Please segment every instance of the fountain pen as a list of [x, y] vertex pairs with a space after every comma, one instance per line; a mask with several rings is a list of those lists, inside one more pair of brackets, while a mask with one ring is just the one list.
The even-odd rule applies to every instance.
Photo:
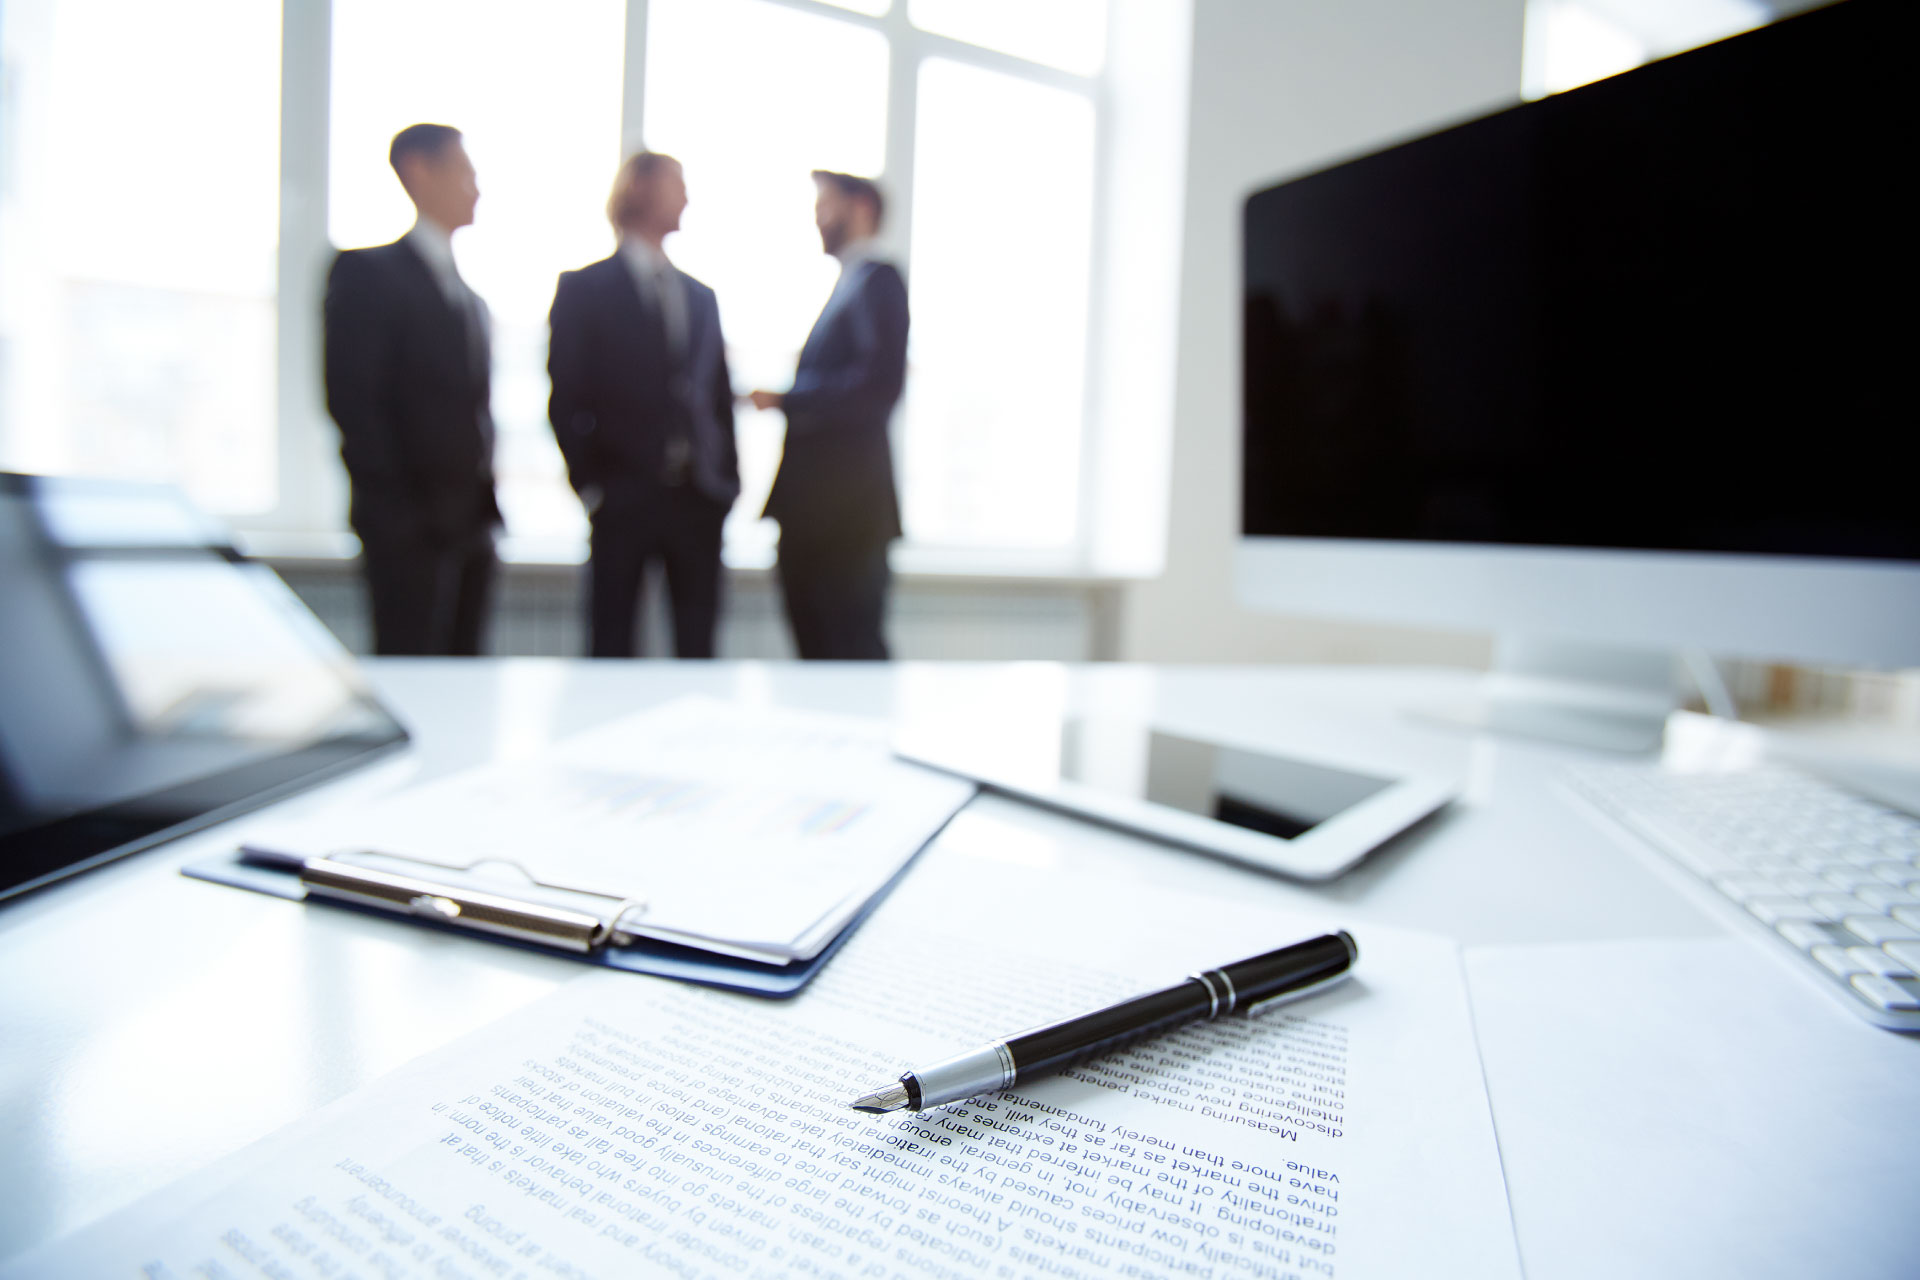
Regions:
[[1139, 996], [1094, 1012], [1042, 1026], [946, 1060], [928, 1068], [904, 1072], [897, 1082], [865, 1094], [851, 1104], [857, 1110], [878, 1114], [902, 1110], [923, 1111], [1048, 1075], [1097, 1055], [1203, 1018], [1210, 1019], [1241, 1011], [1253, 1017], [1277, 1005], [1316, 993], [1347, 977], [1359, 954], [1354, 938], [1343, 930], [1190, 976], [1176, 986]]

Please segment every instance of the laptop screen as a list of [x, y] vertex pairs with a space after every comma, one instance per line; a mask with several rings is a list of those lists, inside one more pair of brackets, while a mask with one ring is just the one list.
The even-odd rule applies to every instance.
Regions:
[[240, 557], [225, 531], [168, 488], [110, 482], [0, 474], [0, 819], [0, 896], [29, 888], [265, 800], [405, 742], [406, 732], [364, 686], [345, 651], [271, 570]]

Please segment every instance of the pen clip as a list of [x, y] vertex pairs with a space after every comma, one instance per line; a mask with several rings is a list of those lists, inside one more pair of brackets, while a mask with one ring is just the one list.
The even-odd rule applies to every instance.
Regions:
[[1250, 1004], [1245, 1011], [1249, 1018], [1257, 1017], [1277, 1006], [1317, 994], [1343, 981], [1351, 975], [1351, 969], [1344, 969], [1329, 976]]
[[332, 857], [306, 859], [299, 874], [310, 895], [410, 916], [469, 930], [584, 954], [613, 941], [618, 944], [626, 940], [617, 925], [624, 914], [639, 905], [632, 900], [573, 890], [556, 891], [535, 882], [535, 886], [572, 898], [591, 899], [607, 905], [599, 910], [516, 897], [507, 892], [376, 867], [360, 865]]

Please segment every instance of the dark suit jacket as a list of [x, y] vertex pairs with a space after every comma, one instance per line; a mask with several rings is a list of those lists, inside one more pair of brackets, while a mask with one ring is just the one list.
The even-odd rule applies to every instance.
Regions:
[[854, 265], [816, 322], [801, 353], [792, 390], [785, 397], [786, 434], [784, 454], [764, 512], [781, 524], [782, 536], [833, 542], [888, 541], [902, 534], [889, 433], [891, 415], [904, 387], [909, 315], [906, 287], [898, 270], [890, 264], [869, 260]]
[[644, 303], [627, 262], [617, 254], [560, 277], [550, 317], [550, 419], [576, 492], [597, 486], [609, 492], [646, 495], [661, 484], [668, 440], [683, 433], [693, 446], [692, 482], [699, 491], [721, 505], [730, 505], [740, 492], [731, 385], [715, 296], [710, 288], [684, 273], [687, 333], [684, 360], [675, 368], [660, 310]]
[[472, 537], [500, 519], [493, 492], [493, 440], [484, 305], [479, 303], [482, 332], [475, 341], [466, 316], [449, 300], [416, 250], [403, 241], [379, 247], [341, 252], [330, 271], [324, 305], [325, 379], [328, 407], [342, 434], [341, 452], [351, 483], [350, 521], [365, 536], [446, 545]]

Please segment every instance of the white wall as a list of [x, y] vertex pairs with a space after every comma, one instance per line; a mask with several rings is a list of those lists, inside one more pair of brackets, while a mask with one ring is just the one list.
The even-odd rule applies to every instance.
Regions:
[[1238, 427], [1240, 371], [1239, 216], [1244, 195], [1288, 176], [1519, 101], [1524, 0], [1195, 0], [1172, 462], [1166, 567], [1162, 577], [1130, 588], [1122, 611], [1120, 645], [1123, 658], [1159, 661], [1398, 661], [1484, 665], [1490, 648], [1485, 637], [1258, 616], [1236, 606], [1230, 565], [1238, 524]]

